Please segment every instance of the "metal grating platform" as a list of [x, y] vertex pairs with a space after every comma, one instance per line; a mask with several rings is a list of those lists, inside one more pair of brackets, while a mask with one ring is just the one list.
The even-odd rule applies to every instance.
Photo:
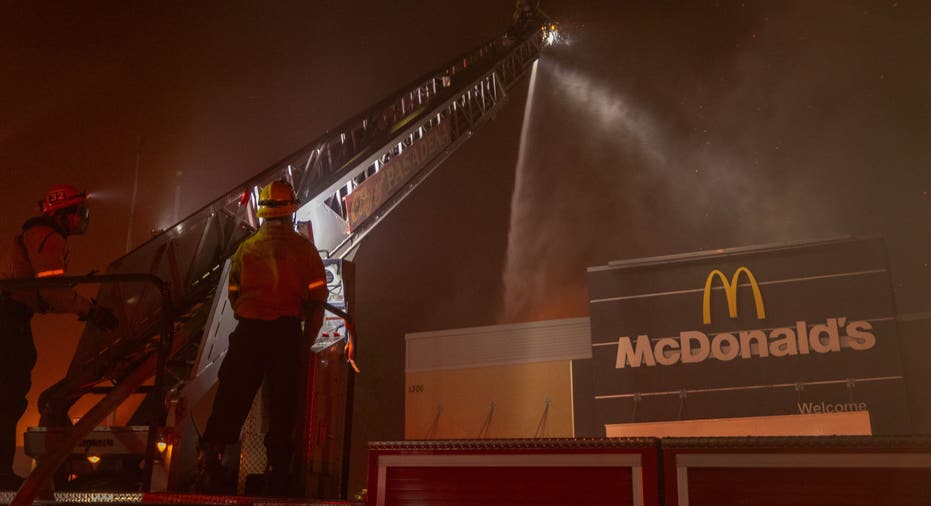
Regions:
[[[260, 497], [189, 494], [119, 492], [88, 492], [84, 493], [70, 492], [55, 492], [55, 500], [36, 500], [34, 505], [72, 505], [101, 504], [105, 505], [128, 504], [161, 505], [225, 505], [248, 506], [271, 506], [276, 505], [299, 506], [365, 506], [360, 502], [333, 501], [323, 500], [319, 501], [303, 498], [264, 498]], [[16, 492], [0, 491], [0, 504], [10, 504]]]

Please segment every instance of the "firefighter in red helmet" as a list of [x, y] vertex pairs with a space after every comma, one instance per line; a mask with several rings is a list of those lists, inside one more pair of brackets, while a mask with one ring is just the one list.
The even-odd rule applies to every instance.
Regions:
[[232, 258], [228, 294], [238, 324], [229, 337], [228, 350], [219, 371], [219, 383], [212, 410], [203, 435], [199, 457], [199, 471], [193, 488], [198, 492], [221, 493], [231, 492], [230, 474], [221, 464], [225, 447], [236, 442], [256, 394], [264, 379], [270, 402], [270, 426], [265, 438], [266, 453], [265, 494], [275, 496], [288, 495], [294, 431], [299, 398], [301, 346], [303, 342], [302, 319], [306, 334], [315, 336], [322, 325], [323, 315], [322, 303], [327, 299], [326, 275], [319, 253], [311, 241], [295, 232], [293, 218], [299, 205], [292, 188], [286, 181], [276, 181], [264, 187], [260, 194], [257, 216], [265, 220], [256, 234], [242, 243]]
[[[13, 473], [13, 467], [16, 445], [16, 425], [26, 408], [26, 395], [31, 385], [31, 372], [37, 357], [30, 325], [33, 313], [72, 313], [106, 331], [116, 327], [119, 323], [111, 311], [82, 296], [69, 287], [36, 289], [13, 289], [0, 291], [0, 336], [4, 349], [0, 357], [0, 490], [16, 490], [23, 480]], [[39, 203], [40, 215], [28, 220], [23, 224], [20, 232], [0, 254], [0, 279], [23, 278], [40, 278], [66, 274], [68, 255], [67, 238], [72, 235], [80, 235], [86, 231], [89, 221], [86, 193], [70, 185], [56, 185], [51, 188]]]

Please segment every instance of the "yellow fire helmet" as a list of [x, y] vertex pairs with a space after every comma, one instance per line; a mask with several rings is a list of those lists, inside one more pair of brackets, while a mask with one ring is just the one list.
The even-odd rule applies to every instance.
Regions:
[[278, 180], [267, 185], [262, 189], [259, 199], [259, 205], [257, 216], [261, 218], [272, 218], [289, 216], [297, 211], [298, 207], [298, 202], [294, 192], [290, 184], [283, 180]]

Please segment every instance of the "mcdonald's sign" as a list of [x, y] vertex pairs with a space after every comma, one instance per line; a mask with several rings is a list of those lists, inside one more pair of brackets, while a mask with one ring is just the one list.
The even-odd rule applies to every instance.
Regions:
[[755, 303], [757, 318], [761, 320], [765, 319], [765, 311], [763, 299], [760, 291], [758, 283], [752, 272], [746, 266], [742, 266], [736, 269], [730, 281], [726, 277], [720, 270], [716, 269], [711, 271], [707, 277], [704, 288], [702, 310], [703, 322], [706, 326], [711, 324], [711, 297], [712, 285], [715, 279], [720, 279], [723, 286], [728, 306], [728, 311], [730, 318], [737, 318], [737, 289], [741, 274], [745, 274], [752, 289]]
[[916, 369], [921, 360], [918, 354], [903, 353], [898, 335], [904, 325], [898, 318], [885, 245], [880, 237], [850, 237], [820, 241], [775, 243], [617, 260], [587, 268], [592, 358], [572, 359], [575, 435], [601, 436], [621, 430], [637, 430], [654, 422], [846, 412], [867, 411], [874, 434], [906, 434], [910, 429], [906, 363]]
[[[619, 338], [615, 368], [698, 363], [711, 358], [726, 362], [737, 358], [746, 359], [758, 357], [781, 357], [822, 353], [840, 352], [843, 347], [860, 351], [873, 348], [877, 344], [872, 324], [864, 320], [852, 321], [843, 316], [828, 318], [812, 326], [803, 320], [790, 327], [780, 327], [764, 330], [759, 329], [734, 332], [709, 333], [705, 331], [691, 330], [680, 331], [678, 337], [665, 337], [652, 341], [648, 335], [640, 335], [635, 339], [625, 336]], [[738, 318], [737, 293], [742, 275], [746, 278], [753, 294], [757, 319], [766, 319], [764, 303], [757, 279], [747, 266], [739, 266], [729, 280], [720, 269], [713, 269], [706, 277], [702, 297], [702, 320], [705, 325], [711, 325], [711, 301], [714, 281], [719, 279], [723, 286], [730, 318]]]

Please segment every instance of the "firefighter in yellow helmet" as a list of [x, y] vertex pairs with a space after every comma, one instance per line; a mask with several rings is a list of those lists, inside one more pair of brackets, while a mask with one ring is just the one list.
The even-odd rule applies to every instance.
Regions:
[[295, 444], [292, 437], [299, 404], [300, 360], [303, 338], [301, 320], [305, 322], [307, 335], [316, 335], [324, 320], [322, 304], [327, 298], [326, 278], [323, 264], [316, 248], [311, 241], [295, 232], [293, 218], [298, 206], [294, 191], [286, 181], [276, 181], [264, 187], [260, 194], [258, 217], [265, 219], [257, 233], [242, 243], [232, 258], [229, 285], [229, 296], [238, 324], [229, 337], [228, 351], [220, 368], [218, 389], [201, 444], [198, 475], [193, 486], [197, 492], [224, 493], [231, 491], [230, 475], [221, 464], [223, 451], [227, 445], [237, 442], [256, 393], [264, 378], [270, 401], [270, 426], [265, 438], [267, 465], [265, 480], [265, 495], [288, 495], [292, 449]]
[[[16, 490], [23, 480], [12, 472], [16, 445], [16, 425], [26, 408], [26, 395], [31, 385], [31, 372], [37, 357], [31, 329], [31, 319], [34, 313], [72, 313], [106, 331], [111, 330], [119, 324], [110, 309], [99, 306], [68, 287], [35, 289], [14, 289], [0, 291], [0, 340], [4, 348], [0, 356], [0, 490]], [[56, 185], [51, 188], [39, 203], [41, 214], [28, 220], [23, 224], [20, 232], [0, 254], [0, 279], [35, 278], [64, 275], [67, 268], [68, 253], [67, 238], [72, 235], [80, 235], [86, 231], [89, 221], [86, 193], [70, 185]]]

